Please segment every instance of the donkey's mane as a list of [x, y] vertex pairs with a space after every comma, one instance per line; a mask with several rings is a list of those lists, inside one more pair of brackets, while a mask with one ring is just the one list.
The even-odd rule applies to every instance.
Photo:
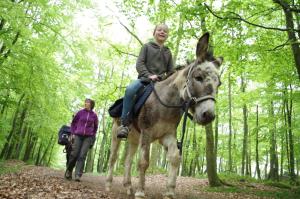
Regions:
[[[196, 61], [195, 59], [191, 60], [192, 59], [186, 59], [186, 63], [182, 65], [181, 64], [176, 66], [175, 69], [175, 71], [179, 71], [187, 67], [191, 64], [195, 62]], [[206, 52], [206, 56], [205, 56], [207, 61], [215, 61], [216, 59], [214, 57], [213, 52], [214, 51], [210, 50]]]

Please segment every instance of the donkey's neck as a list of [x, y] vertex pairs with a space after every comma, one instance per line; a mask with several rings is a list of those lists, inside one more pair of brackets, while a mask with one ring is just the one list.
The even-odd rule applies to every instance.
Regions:
[[186, 80], [186, 72], [187, 68], [184, 69], [179, 71], [177, 71], [165, 80], [156, 84], [155, 87], [159, 96], [162, 101], [169, 105], [179, 105], [183, 103], [184, 89], [185, 84]]
[[176, 88], [180, 97], [182, 98], [183, 96], [184, 87], [186, 83], [188, 70], [189, 70], [190, 66], [188, 66], [181, 70], [177, 71], [174, 73], [169, 77], [165, 80], [156, 84], [159, 85], [161, 87], [171, 87]]

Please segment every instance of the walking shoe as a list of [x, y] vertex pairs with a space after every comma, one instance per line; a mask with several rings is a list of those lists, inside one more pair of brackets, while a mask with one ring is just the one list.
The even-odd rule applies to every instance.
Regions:
[[64, 179], [71, 180], [72, 178], [72, 172], [67, 169], [64, 176], [66, 178]]
[[80, 176], [76, 175], [75, 177], [75, 181], [80, 182]]
[[129, 131], [129, 128], [126, 126], [122, 125], [118, 128], [117, 133], [117, 138], [126, 139], [127, 139]]

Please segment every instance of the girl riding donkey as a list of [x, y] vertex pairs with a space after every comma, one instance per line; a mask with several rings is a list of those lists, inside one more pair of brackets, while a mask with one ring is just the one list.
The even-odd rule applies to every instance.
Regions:
[[166, 24], [160, 24], [155, 27], [153, 34], [154, 42], [150, 42], [144, 45], [141, 50], [136, 64], [136, 68], [138, 73], [138, 79], [132, 82], [126, 89], [125, 96], [124, 96], [122, 113], [121, 118], [121, 125], [118, 130], [117, 137], [120, 138], [126, 138], [128, 137], [130, 121], [130, 115], [134, 105], [135, 101], [135, 96], [139, 90], [146, 84], [150, 83], [150, 81], [159, 81], [163, 79], [173, 71], [173, 66], [172, 55], [168, 47], [164, 46], [165, 41], [168, 37], [169, 30]]

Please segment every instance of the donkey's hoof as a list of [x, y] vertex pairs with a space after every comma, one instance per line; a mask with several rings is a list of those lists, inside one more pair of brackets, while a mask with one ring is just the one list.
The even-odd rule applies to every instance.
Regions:
[[135, 199], [144, 199], [145, 197], [145, 196], [144, 192], [136, 192], [135, 195]]

